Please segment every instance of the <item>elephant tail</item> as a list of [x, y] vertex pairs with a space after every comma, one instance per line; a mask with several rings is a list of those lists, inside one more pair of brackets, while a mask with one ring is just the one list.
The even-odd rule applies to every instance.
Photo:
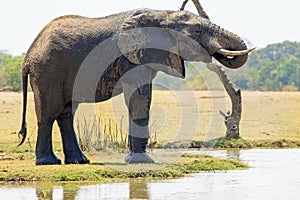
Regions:
[[24, 66], [23, 65], [22, 72], [22, 81], [23, 99], [23, 104], [22, 119], [22, 123], [21, 128], [18, 134], [19, 138], [21, 138], [21, 141], [18, 146], [22, 145], [24, 142], [26, 138], [27, 133], [26, 116], [27, 100], [27, 96], [28, 78], [29, 72], [28, 67]]

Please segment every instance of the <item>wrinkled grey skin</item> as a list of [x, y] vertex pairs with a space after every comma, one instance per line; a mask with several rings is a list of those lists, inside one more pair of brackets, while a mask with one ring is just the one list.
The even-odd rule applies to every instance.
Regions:
[[[155, 162], [145, 153], [149, 135], [149, 110], [151, 102], [151, 82], [159, 69], [151, 68], [145, 65], [140, 68], [143, 75], [126, 78], [121, 78], [125, 73], [142, 64], [157, 63], [163, 66], [170, 66], [171, 71], [160, 68], [160, 70], [175, 76], [184, 77], [184, 60], [211, 62], [212, 56], [229, 68], [239, 68], [246, 62], [248, 54], [229, 58], [215, 52], [221, 48], [231, 50], [246, 50], [246, 45], [239, 37], [206, 20], [186, 11], [160, 11], [144, 9], [125, 12], [101, 18], [89, 18], [78, 16], [63, 16], [52, 21], [44, 28], [33, 42], [26, 55], [22, 71], [23, 81], [23, 119], [20, 134], [23, 138], [21, 144], [25, 141], [26, 133], [26, 122], [27, 84], [28, 75], [30, 75], [30, 83], [34, 94], [35, 106], [38, 124], [38, 133], [36, 147], [36, 164], [61, 164], [60, 160], [54, 155], [52, 147], [52, 126], [56, 119], [61, 133], [66, 164], [75, 163], [90, 163], [79, 147], [73, 127], [73, 116], [78, 104], [85, 101], [84, 99], [73, 99], [73, 89], [76, 76], [84, 60], [93, 49], [102, 42], [111, 37], [125, 32], [134, 28], [153, 27], [172, 30], [191, 38], [200, 44], [201, 55], [194, 59], [188, 56], [184, 57], [166, 51], [153, 49], [139, 49], [129, 52], [124, 51], [122, 44], [118, 44], [122, 55], [106, 68], [97, 85], [94, 101], [99, 102], [107, 100], [123, 92], [125, 97], [125, 101], [129, 111], [129, 146], [130, 152], [126, 157], [126, 163], [150, 163]], [[170, 35], [157, 35], [157, 40], [163, 41], [176, 40]], [[120, 83], [117, 90], [117, 83]]]

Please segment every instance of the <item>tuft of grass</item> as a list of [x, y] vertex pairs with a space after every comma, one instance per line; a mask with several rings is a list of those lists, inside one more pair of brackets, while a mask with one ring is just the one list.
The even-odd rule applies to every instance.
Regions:
[[221, 149], [228, 148], [239, 148], [248, 149], [253, 147], [252, 143], [249, 141], [241, 138], [235, 139], [218, 138], [218, 139], [212, 141], [210, 142], [215, 142], [214, 148], [223, 148]]
[[1, 145], [0, 148], [0, 153], [5, 152], [6, 154], [13, 153], [22, 153], [33, 152], [33, 149], [28, 146], [24, 146], [24, 145], [19, 147], [16, 145], [17, 146], [11, 145]]
[[177, 169], [184, 172], [185, 174], [189, 174], [194, 173], [201, 171], [221, 171], [237, 169], [244, 169], [249, 167], [245, 164], [239, 161], [235, 160], [230, 160], [220, 159], [217, 163], [216, 161], [211, 159], [206, 159], [208, 160], [202, 161], [196, 160], [192, 163], [181, 164], [177, 165], [175, 169]]
[[[125, 153], [123, 152], [128, 152], [127, 132], [123, 131], [123, 115], [119, 124], [111, 118], [109, 117], [98, 116], [88, 117], [83, 114], [78, 117], [76, 122], [77, 126], [78, 135], [79, 143], [82, 149], [90, 152], [97, 151], [115, 151]], [[156, 137], [156, 133], [152, 134], [154, 135], [150, 135], [149, 142], [147, 146], [151, 152], [157, 143]], [[151, 128], [153, 124], [149, 127]]]
[[194, 158], [213, 158], [213, 156], [205, 154], [194, 154], [184, 153], [186, 154], [182, 154], [181, 157]]
[[120, 123], [121, 127], [119, 127], [117, 123], [110, 118], [104, 117], [95, 116], [90, 119], [83, 114], [77, 120], [77, 124], [78, 136], [80, 145], [83, 150], [92, 151], [97, 151], [109, 149], [112, 150], [116, 150], [122, 152], [127, 152], [127, 134], [122, 129], [122, 123], [123, 117]]

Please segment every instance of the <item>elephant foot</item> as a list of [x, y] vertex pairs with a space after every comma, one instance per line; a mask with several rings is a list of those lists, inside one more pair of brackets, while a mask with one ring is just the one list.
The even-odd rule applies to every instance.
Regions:
[[57, 165], [61, 164], [61, 160], [54, 155], [55, 154], [49, 154], [51, 155], [41, 156], [37, 156], [36, 159], [35, 164], [38, 165]]
[[65, 164], [86, 164], [90, 163], [90, 161], [84, 154], [80, 154], [80, 155], [73, 156], [69, 156], [65, 158]]
[[128, 164], [141, 163], [155, 163], [153, 159], [146, 153], [136, 153], [130, 152], [125, 158], [125, 162], [130, 163]]

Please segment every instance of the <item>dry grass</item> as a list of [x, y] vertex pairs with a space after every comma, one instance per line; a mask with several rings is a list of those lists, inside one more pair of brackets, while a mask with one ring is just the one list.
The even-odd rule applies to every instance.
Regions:
[[[180, 91], [176, 92], [164, 91], [153, 91], [153, 97], [150, 126], [152, 135], [156, 134], [159, 143], [164, 143], [168, 141], [183, 140], [205, 140], [222, 136], [225, 134], [225, 127], [223, 123], [223, 118], [219, 115], [218, 111], [231, 107], [226, 93], [222, 92], [208, 92], [204, 91], [194, 92]], [[300, 92], [244, 92], [242, 93], [243, 103], [243, 108], [241, 124], [241, 136], [246, 139], [251, 140], [272, 140], [279, 139], [300, 140]], [[0, 95], [0, 146], [6, 146], [17, 145], [19, 141], [15, 133], [19, 130], [21, 122], [21, 113], [22, 97], [21, 93], [2, 92]], [[95, 119], [95, 115], [100, 116], [103, 120], [102, 125], [110, 125], [107, 123], [113, 123], [113, 130], [117, 127], [126, 133], [128, 130], [128, 116], [126, 107], [123, 100], [123, 96], [118, 96], [109, 101], [96, 104], [84, 104], [80, 105], [76, 118], [76, 122], [81, 119], [79, 116], [83, 114], [91, 119]], [[28, 99], [28, 109], [27, 113], [28, 133], [30, 143], [34, 147], [37, 129], [33, 100], [33, 94], [29, 92]], [[60, 136], [58, 126], [55, 124], [53, 132], [54, 141], [56, 150], [60, 151], [62, 149]], [[28, 139], [25, 144], [27, 146]]]

